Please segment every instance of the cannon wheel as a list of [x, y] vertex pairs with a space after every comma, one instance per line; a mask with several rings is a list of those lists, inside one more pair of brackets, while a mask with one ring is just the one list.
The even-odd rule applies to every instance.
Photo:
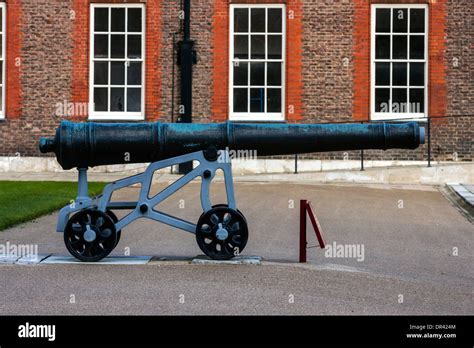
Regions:
[[[116, 215], [112, 212], [113, 211], [109, 209], [106, 211], [107, 215], [109, 215], [111, 217], [115, 224], [118, 222], [118, 219]], [[119, 242], [121, 237], [121, 230], [120, 230], [116, 232], [117, 236], [116, 244], [117, 246]]]
[[224, 205], [219, 205], [201, 215], [196, 228], [196, 239], [199, 247], [209, 257], [216, 260], [228, 260], [241, 253], [244, 249], [247, 243], [248, 237], [248, 230], [247, 223], [244, 217], [239, 211], [231, 209]]
[[114, 220], [108, 214], [96, 209], [85, 209], [74, 215], [67, 223], [64, 233], [64, 239], [66, 247], [71, 254], [78, 259], [85, 262], [95, 262], [100, 260], [107, 256], [115, 248], [117, 241], [117, 235]]

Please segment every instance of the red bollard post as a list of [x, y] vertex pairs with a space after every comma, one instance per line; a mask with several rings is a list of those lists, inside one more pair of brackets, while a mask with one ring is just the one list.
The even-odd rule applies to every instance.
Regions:
[[299, 262], [304, 264], [307, 260], [306, 250], [307, 246], [306, 233], [306, 217], [307, 201], [305, 200], [300, 200], [300, 245]]
[[322, 229], [315, 215], [311, 206], [311, 202], [304, 200], [300, 200], [300, 245], [299, 262], [304, 264], [307, 260], [307, 247], [306, 230], [307, 226], [306, 219], [307, 215], [309, 215], [314, 231], [318, 240], [319, 245], [321, 249], [325, 249], [325, 243], [322, 236]]

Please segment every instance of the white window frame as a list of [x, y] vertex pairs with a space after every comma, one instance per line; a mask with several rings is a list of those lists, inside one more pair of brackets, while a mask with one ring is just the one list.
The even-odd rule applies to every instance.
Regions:
[[[127, 4], [129, 3], [117, 3], [111, 4], [103, 3], [101, 4], [95, 3], [90, 5], [90, 41], [89, 80], [89, 120], [145, 120], [145, 110], [146, 64], [146, 9], [145, 4], [139, 3]], [[142, 55], [141, 59], [129, 59], [125, 50], [125, 58], [94, 58], [94, 17], [96, 8], [141, 8], [143, 13], [142, 20]], [[98, 112], [94, 111], [94, 61], [102, 61], [107, 61], [142, 62], [142, 75], [141, 98], [141, 112], [113, 111], [100, 111]], [[109, 10], [108, 33], [109, 38], [108, 42], [109, 48], [109, 56], [111, 53], [111, 17]], [[127, 24], [127, 18], [128, 11], [125, 11], [125, 32], [118, 32], [118, 34], [125, 34], [125, 49], [127, 46], [127, 37], [128, 31]], [[110, 91], [111, 85], [108, 83], [108, 108], [110, 108]], [[125, 92], [125, 98], [127, 98], [126, 90]], [[125, 79], [127, 74], [125, 69]], [[111, 72], [109, 68], [109, 77]]]
[[[285, 119], [286, 99], [285, 101], [286, 93], [286, 4], [250, 4], [230, 4], [229, 53], [229, 84], [228, 89], [229, 103], [229, 119], [235, 121], [284, 121]], [[274, 62], [282, 62], [281, 77], [281, 88], [282, 92], [281, 103], [281, 113], [270, 113], [266, 112], [258, 113], [253, 113], [249, 111], [244, 113], [233, 111], [233, 69], [234, 61], [239, 61], [238, 59], [234, 59], [234, 42], [233, 38], [234, 34], [234, 9], [243, 8], [249, 9], [256, 8], [282, 8], [282, 59], [268, 59], [254, 60], [250, 59], [250, 44], [251, 40], [249, 38], [249, 59], [244, 59], [240, 60], [244, 62], [251, 61]], [[268, 49], [268, 31], [265, 32], [266, 48], [266, 53]], [[251, 27], [251, 21], [250, 10], [249, 13], [249, 31]], [[265, 86], [267, 82], [266, 80], [267, 69], [265, 69]], [[266, 14], [266, 25], [268, 25], [268, 19]], [[267, 94], [265, 94], [265, 98], [267, 98]]]
[[[405, 119], [424, 120], [428, 117], [429, 105], [428, 85], [429, 59], [429, 51], [428, 47], [429, 41], [429, 9], [428, 4], [419, 4], [394, 3], [390, 4], [371, 4], [371, 67], [370, 71], [371, 89], [370, 94], [371, 98], [370, 115], [372, 120], [382, 120]], [[375, 112], [375, 65], [376, 61], [375, 56], [376, 15], [376, 9], [387, 8], [391, 9], [395, 8], [408, 9], [418, 8], [425, 9], [424, 55], [425, 59], [410, 59], [409, 54], [406, 59], [377, 59], [377, 62], [383, 61], [390, 62], [414, 62], [425, 63], [424, 84], [424, 113], [401, 113], [389, 112], [387, 113]], [[407, 45], [407, 55], [410, 51], [410, 11], [408, 11], [408, 26], [406, 35], [408, 36]], [[407, 103], [409, 103], [409, 81], [410, 73], [409, 68], [410, 64], [408, 64], [407, 73]], [[392, 22], [391, 24], [391, 32], [383, 35], [390, 35], [390, 48], [391, 56], [393, 47], [392, 43], [393, 33]], [[390, 70], [390, 89], [393, 90], [392, 79], [392, 67]], [[391, 108], [391, 98], [389, 102]]]
[[0, 82], [1, 84], [1, 95], [0, 97], [2, 101], [2, 106], [0, 109], [0, 119], [5, 119], [6, 99], [6, 82], [5, 84], [6, 79], [5, 75], [6, 75], [6, 20], [6, 2], [0, 3], [0, 8], [2, 12], [1, 34], [2, 36], [2, 50], [1, 54], [2, 54], [0, 61], [3, 62], [2, 67], [2, 78]]

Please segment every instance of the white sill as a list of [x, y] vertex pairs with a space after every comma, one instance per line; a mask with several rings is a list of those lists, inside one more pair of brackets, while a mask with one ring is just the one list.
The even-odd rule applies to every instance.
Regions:
[[145, 116], [143, 114], [139, 113], [124, 113], [116, 112], [114, 113], [100, 113], [90, 114], [88, 119], [92, 121], [100, 120], [103, 121], [143, 121], [145, 120]]
[[370, 120], [371, 121], [395, 122], [419, 122], [428, 121], [428, 116], [424, 114], [396, 114], [392, 113], [387, 115], [388, 114], [384, 114], [376, 113], [371, 115]]
[[229, 121], [255, 122], [284, 122], [285, 118], [283, 114], [270, 114], [260, 113], [258, 114], [230, 114], [229, 117]]

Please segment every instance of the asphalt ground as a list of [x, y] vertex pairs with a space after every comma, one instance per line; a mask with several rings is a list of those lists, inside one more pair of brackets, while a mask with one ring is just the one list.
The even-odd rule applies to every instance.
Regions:
[[[0, 264], [0, 313], [16, 315], [76, 314], [81, 315], [120, 314], [149, 314], [164, 315], [187, 314], [350, 314], [432, 314], [474, 314], [473, 226], [436, 188], [422, 187], [411, 188], [387, 186], [316, 185], [279, 183], [238, 183], [235, 188], [238, 206], [248, 220], [250, 232], [249, 242], [242, 254], [262, 256], [265, 262], [260, 266], [238, 265], [191, 265], [188, 260], [201, 253], [193, 235], [149, 220], [140, 220], [124, 229], [120, 243], [112, 254], [150, 255], [168, 261], [153, 261], [146, 265], [106, 265], [56, 264], [20, 265]], [[326, 245], [357, 245], [364, 250], [363, 257], [331, 257], [319, 248], [308, 249], [308, 264], [298, 264], [299, 199], [311, 200], [322, 227]], [[54, 232], [57, 214], [52, 214], [0, 233], [0, 243], [23, 244], [38, 244], [40, 254], [67, 255], [61, 234]], [[198, 185], [194, 182], [158, 206], [163, 211], [196, 222], [201, 212]], [[210, 190], [214, 203], [224, 203], [224, 184], [219, 183]], [[119, 192], [117, 199], [133, 199], [139, 188], [130, 188]], [[308, 241], [310, 246], [318, 244], [315, 237], [308, 228]], [[161, 183], [154, 189], [158, 190], [166, 183]]]

